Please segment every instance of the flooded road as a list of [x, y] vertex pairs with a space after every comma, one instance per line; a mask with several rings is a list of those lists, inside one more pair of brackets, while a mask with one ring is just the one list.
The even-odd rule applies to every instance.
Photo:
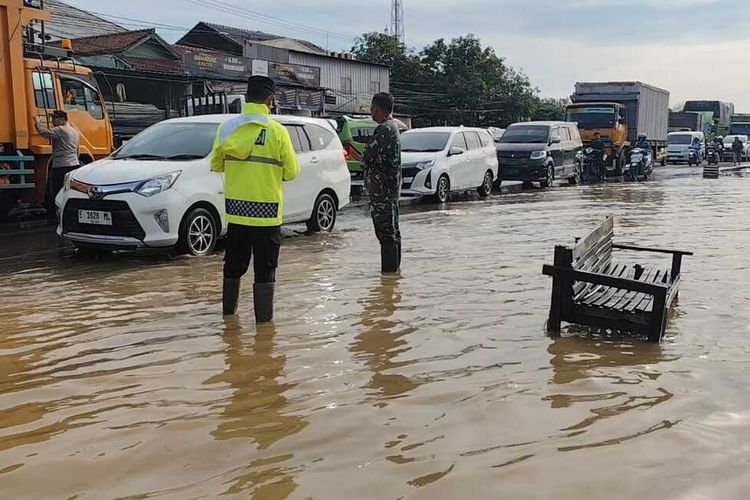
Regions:
[[[275, 326], [255, 329], [247, 280], [241, 318], [224, 321], [220, 315], [220, 256], [204, 259], [115, 258], [89, 262], [69, 256], [40, 258], [7, 267], [0, 280], [0, 490], [3, 498], [331, 498], [695, 499], [746, 498], [750, 485], [750, 388], [747, 380], [750, 355], [750, 177], [731, 176], [716, 181], [688, 178], [652, 183], [538, 190], [484, 201], [408, 208], [402, 219], [405, 238], [404, 272], [400, 278], [380, 278], [377, 246], [364, 211], [346, 213], [334, 235], [288, 239], [283, 246]], [[540, 271], [551, 258], [554, 245], [585, 234], [609, 214], [616, 215], [618, 241], [696, 251], [685, 263], [681, 299], [661, 347], [622, 337], [610, 338], [572, 327], [558, 340], [544, 335], [551, 283]]]

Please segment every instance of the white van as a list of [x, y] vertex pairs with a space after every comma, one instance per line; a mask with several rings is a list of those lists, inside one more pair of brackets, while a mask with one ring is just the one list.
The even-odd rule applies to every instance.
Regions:
[[699, 139], [701, 146], [701, 157], [705, 159], [706, 148], [704, 132], [682, 131], [684, 132], [673, 132], [668, 134], [667, 139], [667, 163], [689, 162], [689, 147], [695, 138]]
[[406, 131], [401, 135], [402, 157], [402, 194], [414, 196], [429, 196], [441, 203], [447, 202], [452, 191], [465, 191], [477, 189], [481, 197], [489, 196], [498, 173], [498, 160], [493, 138], [486, 129], [462, 127], [432, 127]]

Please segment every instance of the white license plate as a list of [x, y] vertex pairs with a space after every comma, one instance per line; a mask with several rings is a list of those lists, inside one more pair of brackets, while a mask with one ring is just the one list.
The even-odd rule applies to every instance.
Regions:
[[414, 178], [415, 177], [404, 177], [402, 181], [404, 183], [409, 183], [413, 182]]
[[100, 211], [84, 210], [78, 210], [78, 221], [83, 224], [104, 225], [110, 226], [113, 224], [111, 212]]

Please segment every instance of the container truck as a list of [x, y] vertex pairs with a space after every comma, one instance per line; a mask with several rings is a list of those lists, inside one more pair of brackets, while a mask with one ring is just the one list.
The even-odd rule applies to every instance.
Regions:
[[704, 115], [700, 113], [686, 112], [670, 112], [669, 117], [669, 121], [668, 132], [680, 132], [691, 131], [702, 132], [704, 131], [703, 126]]
[[734, 103], [715, 100], [692, 100], [686, 102], [683, 108], [683, 112], [690, 112], [711, 113], [711, 119], [713, 127], [711, 131], [712, 135], [727, 135], [729, 131], [729, 127], [731, 118], [734, 113]]
[[566, 121], [577, 123], [584, 143], [590, 143], [595, 133], [599, 132], [607, 147], [605, 153], [613, 164], [616, 175], [621, 175], [623, 166], [627, 159], [631, 145], [635, 143], [639, 134], [645, 134], [652, 145], [654, 158], [663, 164], [666, 160], [666, 149], [669, 114], [669, 92], [665, 90], [640, 82], [578, 82], [575, 86], [575, 92], [571, 97], [572, 103], [566, 109]]
[[745, 135], [750, 136], [750, 114], [735, 114], [730, 118], [729, 135]]
[[46, 196], [55, 196], [45, 190], [51, 150], [50, 142], [37, 133], [34, 122], [38, 116], [44, 124], [51, 128], [51, 113], [60, 108], [68, 113], [70, 123], [81, 133], [80, 162], [87, 163], [109, 155], [112, 150], [112, 130], [100, 91], [90, 69], [75, 64], [70, 58], [70, 41], [63, 43], [64, 48], [45, 46], [44, 22], [51, 16], [44, 8], [44, 0], [0, 0], [0, 220], [17, 205], [42, 206]]

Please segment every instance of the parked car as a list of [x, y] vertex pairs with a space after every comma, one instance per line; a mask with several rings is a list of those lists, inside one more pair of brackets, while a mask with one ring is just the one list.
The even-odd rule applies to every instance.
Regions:
[[[238, 115], [222, 114], [167, 120], [146, 129], [124, 145], [110, 157], [79, 168], [66, 177], [65, 184], [55, 200], [61, 218], [56, 232], [79, 247], [98, 247], [108, 249], [133, 249], [143, 247], [176, 247], [192, 255], [207, 255], [213, 251], [217, 241], [227, 230], [223, 197], [224, 183], [223, 174], [210, 171], [209, 156], [219, 125]], [[306, 222], [310, 231], [331, 231], [334, 227], [338, 210], [349, 203], [350, 179], [342, 145], [330, 124], [326, 120], [288, 116], [274, 116], [288, 129], [301, 166], [300, 177], [284, 185], [284, 223]]]
[[[336, 127], [339, 137], [347, 154], [347, 163], [351, 177], [352, 185], [359, 188], [363, 185], [363, 165], [362, 161], [365, 150], [378, 125], [375, 121], [368, 117], [361, 116], [357, 117], [342, 116], [335, 119]], [[396, 122], [402, 132], [409, 128], [402, 122], [396, 119]]]
[[500, 182], [510, 180], [522, 181], [526, 184], [538, 181], [542, 187], [552, 187], [554, 180], [567, 179], [571, 185], [579, 182], [582, 170], [581, 161], [582, 141], [576, 124], [567, 122], [525, 122], [512, 125], [508, 128], [498, 144], [498, 157], [500, 169]]
[[700, 142], [700, 153], [702, 158], [705, 158], [706, 152], [705, 137], [703, 132], [688, 131], [686, 132], [672, 132], [667, 135], [667, 163], [673, 163], [682, 162], [687, 163], [691, 161], [690, 154], [690, 147], [694, 139], [698, 138]]
[[724, 148], [723, 159], [732, 161], [734, 159], [732, 146], [734, 142], [735, 138], [739, 137], [743, 144], [743, 148], [741, 156], [742, 161], [747, 161], [750, 156], [750, 143], [747, 135], [729, 135], [723, 138]]
[[447, 202], [451, 192], [477, 189], [480, 195], [485, 197], [490, 195], [498, 170], [495, 147], [491, 136], [485, 129], [457, 127], [433, 127], [409, 130], [401, 135], [403, 183], [401, 192], [406, 195], [428, 196], [441, 203]]

